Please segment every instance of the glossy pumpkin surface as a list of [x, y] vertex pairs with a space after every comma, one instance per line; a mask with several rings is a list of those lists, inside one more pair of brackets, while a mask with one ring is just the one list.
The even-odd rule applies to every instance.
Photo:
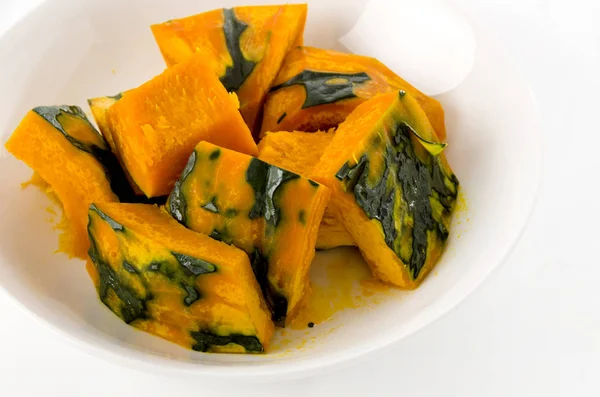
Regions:
[[240, 250], [184, 228], [156, 205], [96, 203], [90, 207], [88, 228], [91, 244], [87, 268], [103, 303], [124, 321], [135, 327], [197, 351], [261, 353], [267, 349], [273, 330], [273, 324], [246, 254]]
[[354, 239], [374, 274], [384, 281], [409, 289], [417, 287], [427, 273], [431, 270], [441, 253], [449, 233], [450, 218], [458, 193], [458, 181], [448, 165], [442, 150], [445, 145], [441, 143], [427, 116], [416, 99], [403, 90], [378, 96], [358, 106], [339, 127], [333, 140], [326, 150], [314, 172], [314, 179], [332, 188], [333, 196], [330, 206], [338, 220], [342, 222]]
[[413, 96], [424, 110], [440, 139], [445, 140], [444, 113], [439, 101], [425, 95], [394, 73], [379, 61], [373, 58], [310, 47], [295, 47], [287, 56], [279, 73], [272, 86], [266, 100], [261, 131], [261, 137], [268, 131], [293, 130], [309, 131], [324, 130], [337, 126], [362, 102], [379, 94], [393, 91], [404, 90]]
[[320, 223], [330, 195], [327, 188], [296, 174], [249, 156], [219, 147], [206, 142], [200, 142], [193, 152], [167, 203], [167, 208], [173, 217], [185, 226], [242, 249], [250, 255], [254, 272], [270, 307], [277, 324], [284, 325], [286, 317], [292, 318], [299, 309], [309, 286], [308, 271], [315, 254], [315, 244]]
[[125, 92], [121, 98], [109, 108], [107, 114], [108, 124], [116, 152], [137, 186], [149, 197], [168, 195], [184, 167], [189, 156], [198, 142], [204, 140], [245, 153], [256, 155], [257, 149], [251, 134], [237, 110], [235, 98], [227, 92], [214, 73], [205, 64], [202, 54], [197, 54], [182, 63], [166, 70], [160, 75], [139, 87]]
[[[107, 116], [108, 109], [122, 97], [121, 93], [113, 96], [100, 97], [88, 99], [88, 104], [89, 106], [97, 126], [111, 150], [115, 153], [120, 164], [123, 163], [121, 158], [119, 158], [119, 153], [115, 145], [112, 137], [112, 133], [109, 127]], [[123, 167], [126, 176], [136, 196], [143, 196], [143, 193], [139, 187], [135, 183], [125, 167]]]
[[102, 137], [89, 122], [81, 109], [75, 106], [50, 106], [35, 108], [27, 113], [6, 144], [7, 150], [34, 170], [49, 186], [51, 190], [61, 202], [68, 225], [60, 239], [60, 249], [70, 256], [85, 258], [89, 245], [86, 231], [87, 219], [87, 209], [93, 201], [120, 201], [116, 193], [127, 191], [128, 186], [116, 160]]
[[[308, 178], [312, 174], [314, 166], [318, 164], [324, 151], [333, 139], [335, 132], [332, 130], [327, 132], [319, 131], [312, 133], [297, 131], [285, 132], [287, 131], [270, 132], [265, 135], [259, 144], [259, 159]], [[316, 249], [329, 249], [341, 246], [350, 246], [355, 245], [354, 241], [342, 224], [338, 222], [330, 210], [326, 209], [320, 226], [316, 245]]]
[[222, 83], [228, 91], [237, 93], [240, 101], [240, 111], [249, 128], [258, 130], [260, 126], [255, 127], [258, 115], [268, 89], [275, 78], [284, 58], [292, 46], [302, 44], [307, 8], [306, 4], [291, 4], [289, 5], [257, 6], [247, 6], [215, 10], [184, 18], [172, 20], [152, 26], [152, 31], [165, 60], [168, 66], [172, 66], [185, 60], [194, 53], [202, 53], [205, 64], [217, 73]]

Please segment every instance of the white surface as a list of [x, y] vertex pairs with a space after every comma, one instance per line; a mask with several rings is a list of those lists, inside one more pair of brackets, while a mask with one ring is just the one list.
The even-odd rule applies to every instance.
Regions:
[[530, 227], [511, 259], [457, 309], [426, 329], [383, 352], [373, 354], [346, 368], [314, 378], [271, 385], [239, 385], [202, 379], [197, 382], [183, 382], [155, 376], [151, 377], [110, 365], [80, 353], [57, 337], [49, 334], [5, 299], [0, 300], [3, 324], [0, 341], [0, 395], [32, 395], [43, 392], [47, 395], [80, 395], [84, 392], [118, 395], [162, 395], [191, 392], [207, 395], [300, 395], [342, 392], [347, 395], [387, 395], [401, 385], [403, 394], [411, 396], [428, 395], [492, 396], [521, 395], [567, 396], [596, 395], [600, 392], [597, 376], [600, 369], [600, 321], [598, 317], [599, 296], [596, 288], [600, 270], [593, 249], [599, 234], [596, 228], [599, 218], [594, 209], [597, 178], [593, 170], [600, 164], [593, 144], [598, 140], [596, 124], [598, 82], [598, 30], [593, 30], [592, 22], [598, 18], [590, 10], [594, 2], [561, 6], [562, 2], [510, 2], [503, 4], [495, 3], [468, 3], [508, 45], [537, 95], [544, 120], [545, 172], [541, 198]]
[[[455, 214], [445, 253], [437, 263], [433, 276], [427, 277], [416, 291], [393, 290], [366, 300], [379, 299], [380, 303], [338, 313], [332, 319], [309, 330], [277, 332], [268, 355], [209, 355], [195, 353], [127, 326], [100, 303], [81, 261], [67, 261], [64, 256], [54, 254], [56, 236], [46, 219], [48, 200], [36, 189], [20, 190], [19, 186], [31, 173], [30, 168], [10, 155], [0, 159], [0, 284], [24, 306], [92, 354], [129, 366], [169, 375], [197, 379], [199, 374], [262, 381], [314, 374], [400, 340], [440, 317], [468, 295], [505, 258], [520, 234], [532, 210], [539, 179], [541, 137], [538, 113], [530, 91], [496, 43], [474, 25], [473, 32], [477, 47], [471, 72], [459, 86], [439, 98], [445, 107], [449, 147], [444, 151], [461, 182], [461, 192], [468, 203]], [[122, 2], [105, 0], [101, 3], [52, 0], [38, 9], [0, 42], [0, 58], [8, 60], [0, 66], [0, 85], [6, 85], [13, 94], [2, 96], [0, 102], [0, 130], [6, 139], [26, 111], [41, 103], [66, 103], [86, 106], [85, 97], [123, 91], [164, 70], [164, 63], [148, 30], [150, 23], [199, 10], [196, 0], [176, 4], [146, 0]], [[324, 283], [328, 272], [321, 269], [342, 260], [333, 252], [319, 252], [310, 273], [314, 283]], [[331, 19], [322, 7], [335, 8], [336, 1], [319, 1], [317, 8], [312, 5], [306, 29], [313, 36], [320, 22]], [[277, 348], [277, 339], [291, 340], [285, 347]], [[204, 9], [222, 6], [222, 0], [215, 0]], [[435, 10], [425, 8], [420, 13], [422, 20]], [[339, 23], [340, 30], [350, 29], [352, 25]], [[115, 14], [128, 23], [114, 23]], [[238, 0], [237, 4], [252, 3], [252, 0]], [[39, 35], [50, 31], [54, 33], [47, 38]], [[28, 249], [34, 240], [38, 249]], [[131, 48], [137, 48], [135, 56], [130, 56]], [[49, 21], [43, 13], [54, 14]], [[332, 40], [333, 32], [322, 39]], [[440, 68], [437, 72], [443, 76], [446, 69]], [[112, 29], [100, 29], [113, 23]]]

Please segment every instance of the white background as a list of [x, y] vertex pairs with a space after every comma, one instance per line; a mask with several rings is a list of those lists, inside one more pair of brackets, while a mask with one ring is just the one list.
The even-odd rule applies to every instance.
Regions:
[[[202, 378], [193, 383], [153, 376], [113, 365], [81, 352], [28, 316], [0, 290], [0, 396], [176, 396], [285, 396], [400, 396], [600, 396], [600, 216], [597, 196], [600, 192], [600, 0], [459, 0], [460, 5], [502, 40], [530, 83], [539, 105], [543, 121], [544, 172], [539, 200], [529, 227], [513, 255], [455, 310], [418, 333], [386, 349], [364, 357], [343, 368], [311, 378], [274, 384], [239, 384]], [[40, 0], [0, 0], [0, 33], [7, 29]]]

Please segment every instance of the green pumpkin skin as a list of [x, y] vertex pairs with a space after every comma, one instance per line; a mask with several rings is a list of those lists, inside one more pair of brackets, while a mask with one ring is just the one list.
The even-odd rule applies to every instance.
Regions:
[[[139, 204], [110, 204], [95, 204], [90, 207], [88, 228], [90, 240], [88, 271], [95, 282], [100, 300], [125, 322], [135, 327], [170, 340], [192, 350], [207, 352], [234, 352], [261, 353], [265, 351], [273, 327], [266, 305], [260, 296], [259, 286], [253, 278], [249, 260], [243, 252], [187, 230], [182, 227], [158, 207]], [[186, 238], [190, 238], [188, 244], [200, 244], [220, 254], [214, 255], [209, 253], [193, 255], [184, 252]], [[245, 295], [223, 299], [222, 293], [215, 290], [214, 285], [220, 285], [233, 291], [242, 291]], [[173, 242], [163, 238], [169, 233], [184, 243]], [[240, 308], [249, 307], [254, 300], [256, 307], [245, 312]], [[237, 299], [242, 300], [229, 308], [223, 306]]]

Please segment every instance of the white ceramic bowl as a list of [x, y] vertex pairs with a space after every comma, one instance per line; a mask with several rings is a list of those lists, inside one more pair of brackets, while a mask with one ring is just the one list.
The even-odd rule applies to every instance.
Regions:
[[[54, 254], [58, 238], [47, 220], [48, 199], [35, 189], [20, 190], [18, 185], [30, 176], [31, 171], [3, 150], [0, 161], [0, 284], [25, 308], [48, 325], [91, 353], [131, 367], [185, 376], [214, 375], [258, 380], [305, 375], [348, 360], [400, 340], [443, 315], [474, 289], [510, 252], [524, 227], [533, 206], [538, 182], [540, 156], [538, 112], [528, 89], [496, 43], [474, 26], [476, 49], [474, 66], [466, 80], [455, 89], [439, 97], [446, 110], [449, 146], [448, 158], [461, 182], [467, 205], [456, 216], [446, 252], [435, 270], [417, 291], [387, 293], [381, 303], [341, 313], [328, 323], [300, 334], [291, 333], [292, 347], [264, 355], [224, 355], [196, 353], [135, 330], [124, 324], [99, 302], [81, 261], [68, 261], [64, 255]], [[35, 105], [78, 104], [86, 108], [86, 98], [115, 93], [137, 85], [162, 71], [164, 64], [148, 27], [152, 23], [196, 13], [213, 8], [253, 2], [213, 1], [106, 0], [101, 2], [54, 0], [44, 3], [0, 39], [0, 134], [4, 142], [25, 113]], [[310, 5], [306, 34], [307, 44], [336, 48], [338, 38], [350, 28], [362, 9], [363, 0], [317, 1]], [[409, 31], [396, 39], [410, 39]]]

